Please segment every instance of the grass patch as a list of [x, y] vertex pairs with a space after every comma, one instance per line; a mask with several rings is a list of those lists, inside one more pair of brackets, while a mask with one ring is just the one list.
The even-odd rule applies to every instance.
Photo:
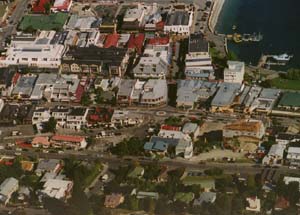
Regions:
[[274, 78], [276, 79], [272, 79], [271, 82], [272, 87], [275, 87], [281, 89], [299, 90], [300, 90], [300, 80], [292, 80], [280, 78]]

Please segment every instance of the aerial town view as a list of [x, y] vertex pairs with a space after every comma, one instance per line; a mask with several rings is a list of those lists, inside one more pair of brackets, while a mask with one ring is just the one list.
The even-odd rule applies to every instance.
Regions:
[[300, 1], [293, 0], [59, 0], [0, 0], [0, 215], [255, 215], [300, 215], [300, 52], [299, 39]]

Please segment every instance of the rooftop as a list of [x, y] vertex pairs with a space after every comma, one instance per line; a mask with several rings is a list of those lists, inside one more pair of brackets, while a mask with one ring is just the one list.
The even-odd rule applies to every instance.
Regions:
[[262, 122], [260, 121], [249, 121], [241, 120], [227, 125], [223, 128], [225, 129], [230, 130], [242, 131], [251, 132], [259, 132], [262, 125]]
[[196, 52], [208, 52], [209, 47], [208, 42], [204, 39], [202, 34], [191, 34], [189, 40], [189, 53]]
[[190, 16], [188, 12], [186, 11], [177, 11], [173, 12], [169, 14], [168, 15], [166, 20], [166, 24], [167, 26], [178, 25], [188, 25], [189, 23], [189, 18]]
[[59, 141], [70, 142], [74, 142], [79, 143], [83, 141], [84, 139], [85, 141], [85, 138], [80, 136], [76, 136], [64, 135], [54, 135], [51, 139], [54, 141]]
[[225, 82], [220, 84], [220, 87], [212, 101], [211, 105], [214, 106], [228, 106], [232, 104], [235, 98], [239, 92], [241, 87], [241, 84], [237, 83], [225, 83]]
[[285, 92], [280, 100], [278, 105], [281, 106], [298, 107], [300, 107], [300, 93], [298, 92], [286, 92], [286, 94]]

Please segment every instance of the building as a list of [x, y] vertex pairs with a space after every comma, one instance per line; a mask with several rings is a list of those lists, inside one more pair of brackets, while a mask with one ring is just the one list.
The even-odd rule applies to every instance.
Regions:
[[168, 101], [168, 88], [166, 80], [160, 80], [150, 79], [144, 84], [143, 88], [143, 92], [141, 93], [141, 97], [140, 104], [144, 106], [157, 106], [166, 105]]
[[51, 117], [52, 117], [56, 120], [57, 124], [56, 126], [59, 127], [64, 128], [65, 125], [67, 120], [67, 116], [68, 116], [70, 110], [69, 109], [69, 108], [62, 106], [55, 106], [55, 107], [51, 109]]
[[241, 84], [243, 82], [244, 78], [245, 70], [245, 66], [244, 62], [234, 61], [228, 61], [227, 64], [228, 64], [228, 68], [225, 68], [224, 73], [224, 82], [233, 83], [237, 83]]
[[84, 73], [99, 73], [105, 76], [122, 76], [125, 72], [127, 67], [128, 59], [127, 49], [121, 48], [109, 47], [111, 48], [101, 48], [94, 46], [90, 47], [71, 47], [65, 54], [62, 59], [62, 66], [61, 68], [63, 72]]
[[84, 126], [86, 125], [87, 121], [88, 108], [79, 107], [75, 107], [71, 109], [67, 116], [66, 125], [65, 127], [69, 129], [79, 130]]
[[193, 139], [197, 139], [197, 138], [200, 134], [200, 128], [198, 124], [189, 122], [187, 123], [185, 123], [182, 129], [182, 132], [186, 134], [194, 136], [193, 137]]
[[281, 133], [280, 133], [277, 135], [276, 136], [276, 142], [279, 144], [283, 145], [287, 145], [287, 144], [296, 142], [300, 141], [300, 135], [298, 134]]
[[287, 156], [288, 157], [286, 157], [289, 162], [291, 166], [300, 166], [300, 147], [289, 147], [288, 149]]
[[145, 38], [145, 34], [141, 33], [137, 34], [138, 35], [134, 34], [131, 34], [128, 42], [127, 46], [130, 51], [135, 51], [139, 54], [142, 54], [143, 46], [144, 48]]
[[202, 34], [191, 34], [189, 38], [189, 44], [188, 53], [186, 54], [185, 65], [185, 73], [187, 78], [190, 79], [201, 79], [210, 80], [214, 79], [214, 69], [213, 69], [211, 57], [209, 51], [209, 46], [208, 42], [204, 39]]
[[[287, 185], [292, 182], [298, 182], [299, 184], [300, 185], [300, 178], [298, 177], [296, 177], [284, 176], [283, 180], [286, 185]], [[299, 187], [299, 192], [300, 190], [300, 186]]]
[[217, 195], [215, 192], [204, 192], [202, 193], [201, 193], [199, 198], [194, 200], [193, 205], [194, 206], [200, 206], [204, 203], [208, 203], [213, 204], [215, 202]]
[[58, 43], [54, 43], [54, 37], [57, 33], [54, 31], [41, 31], [37, 37], [32, 40], [31, 38], [14, 38], [11, 43], [11, 44], [7, 49], [6, 53], [0, 58], [0, 67], [4, 67], [15, 66], [22, 67], [39, 68], [58, 69], [61, 64], [61, 58], [65, 50], [64, 45]]
[[44, 173], [53, 173], [57, 175], [59, 173], [62, 168], [62, 166], [60, 160], [54, 159], [41, 159], [43, 160], [39, 160], [37, 167], [35, 171], [35, 173], [39, 176], [40, 176]]
[[32, 147], [36, 148], [41, 147], [45, 148], [49, 148], [51, 145], [50, 140], [49, 142], [49, 137], [37, 136], [36, 137], [35, 136], [31, 142]]
[[43, 123], [48, 122], [51, 116], [50, 111], [49, 109], [41, 108], [37, 108], [33, 113], [32, 120], [32, 124], [34, 125]]
[[32, 7], [31, 11], [34, 13], [46, 13], [47, 11], [45, 9], [45, 5], [48, 4], [50, 5], [50, 0], [32, 0], [31, 3]]
[[223, 136], [226, 140], [227, 138], [242, 137], [246, 137], [250, 138], [254, 140], [260, 141], [263, 137], [265, 133], [265, 127], [262, 121], [258, 120], [241, 120], [225, 125], [225, 127], [223, 129]]
[[98, 29], [100, 25], [100, 20], [93, 16], [84, 16], [82, 17], [76, 14], [72, 14], [68, 22], [65, 26], [65, 29], [68, 30], [73, 30], [86, 31], [90, 31], [93, 29]]
[[127, 9], [125, 13], [123, 18], [123, 22], [122, 29], [132, 30], [136, 30], [140, 28], [142, 25], [144, 20], [146, 9], [145, 10], [145, 5], [143, 5], [139, 3], [136, 7], [130, 8]]
[[48, 196], [52, 198], [55, 198], [61, 200], [65, 200], [70, 197], [71, 197], [71, 194], [73, 186], [73, 182], [68, 180], [52, 179], [48, 179], [43, 186], [43, 190], [41, 190], [41, 193]]
[[6, 205], [9, 201], [13, 193], [17, 191], [19, 187], [19, 183], [18, 180], [12, 177], [5, 179], [0, 186], [0, 200], [2, 204]]
[[284, 109], [288, 110], [292, 110], [297, 111], [299, 109], [300, 105], [300, 93], [298, 92], [284, 92], [278, 104], [278, 107]]
[[42, 73], [40, 74], [39, 74], [32, 92], [30, 98], [32, 100], [39, 100], [50, 95], [53, 85], [55, 85], [59, 75], [51, 73], [50, 74], [46, 73]]
[[221, 83], [219, 88], [211, 103], [211, 111], [214, 112], [220, 111], [221, 112], [233, 112], [232, 105], [236, 103], [237, 103], [236, 98], [242, 90], [243, 86], [241, 84], [237, 83], [228, 83], [222, 82], [224, 83]]
[[178, 33], [180, 34], [189, 35], [190, 33], [193, 21], [193, 13], [192, 11], [182, 10], [177, 10], [173, 11], [171, 9], [169, 13], [167, 16], [166, 21], [164, 27], [164, 32], [169, 33]]
[[54, 13], [61, 11], [59, 12], [69, 12], [71, 8], [72, 4], [73, 1], [71, 0], [55, 0], [53, 6], [51, 8], [51, 12], [55, 12]]
[[259, 112], [270, 113], [278, 100], [280, 96], [281, 92], [282, 91], [278, 89], [264, 88], [261, 92], [258, 98], [255, 99], [251, 106], [251, 109], [254, 109]]
[[214, 82], [210, 82], [199, 80], [179, 80], [177, 86], [177, 97], [176, 101], [177, 107], [180, 107], [193, 109], [199, 103], [204, 102], [215, 94], [218, 88], [218, 83]]
[[280, 144], [275, 144], [273, 145], [272, 145], [267, 155], [263, 158], [262, 163], [262, 164], [267, 165], [281, 165], [283, 161], [283, 157], [285, 148], [285, 146]]
[[56, 134], [51, 138], [51, 142], [54, 147], [59, 148], [71, 148], [76, 150], [81, 149], [83, 149], [87, 147], [87, 142], [85, 138], [86, 137], [79, 136], [61, 135]]
[[139, 114], [133, 113], [127, 110], [114, 110], [114, 112], [111, 118], [111, 124], [114, 125], [122, 125], [120, 126], [129, 125], [137, 125], [143, 122], [143, 116]]
[[19, 99], [29, 99], [32, 93], [35, 83], [37, 77], [36, 75], [28, 74], [26, 75], [22, 75], [18, 80], [15, 86], [12, 91], [11, 96], [16, 98]]
[[261, 203], [259, 198], [255, 197], [249, 197], [247, 198], [246, 199], [246, 200], [248, 204], [248, 206], [246, 208], [247, 211], [258, 212], [260, 212], [261, 208]]
[[123, 195], [121, 194], [113, 194], [109, 195], [106, 195], [105, 198], [104, 206], [108, 208], [115, 208], [124, 202], [125, 199]]

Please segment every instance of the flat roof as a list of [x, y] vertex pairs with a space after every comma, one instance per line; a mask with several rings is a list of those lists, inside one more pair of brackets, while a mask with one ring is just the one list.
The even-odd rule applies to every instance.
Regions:
[[189, 23], [189, 18], [190, 16], [188, 12], [186, 11], [177, 11], [173, 12], [169, 14], [168, 15], [166, 20], [166, 24], [167, 26], [178, 25], [188, 25]]
[[239, 91], [241, 87], [241, 84], [237, 83], [228, 83], [222, 82], [224, 83], [221, 83], [220, 87], [212, 101], [211, 105], [214, 106], [226, 106], [231, 105]]
[[282, 106], [299, 107], [300, 105], [300, 93], [298, 92], [285, 92], [280, 100], [278, 105], [281, 106]]
[[208, 52], [209, 45], [207, 41], [204, 39], [202, 34], [191, 34], [189, 40], [189, 52]]

